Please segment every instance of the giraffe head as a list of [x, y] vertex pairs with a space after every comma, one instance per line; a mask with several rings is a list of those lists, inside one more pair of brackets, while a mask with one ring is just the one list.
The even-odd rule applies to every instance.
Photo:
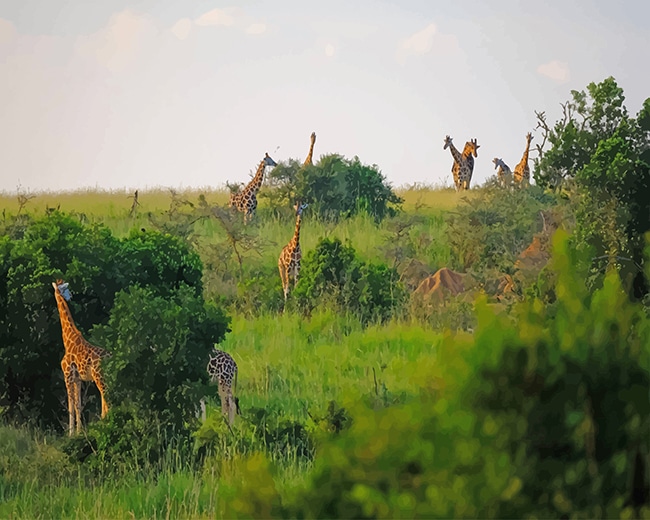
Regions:
[[296, 202], [296, 203], [294, 206], [295, 211], [297, 216], [301, 216], [304, 209], [308, 207], [308, 205], [309, 204], [305, 203]]
[[312, 145], [314, 144], [316, 140], [316, 136], [315, 132], [312, 132], [311, 136], [309, 137], [311, 137], [311, 141]]
[[273, 167], [277, 166], [277, 163], [270, 157], [268, 153], [265, 153], [265, 156], [263, 160], [264, 162], [264, 167], [269, 166]]
[[529, 146], [533, 138], [532, 133], [531, 134], [530, 132], [526, 134], [526, 139]]
[[477, 140], [475, 139], [470, 139], [470, 141], [466, 143], [466, 146], [470, 145], [469, 146], [471, 150], [472, 155], [477, 158], [477, 150], [481, 146], [477, 144]]
[[448, 134], [445, 138], [445, 143], [443, 149], [443, 150], [452, 145], [452, 139]]
[[496, 158], [496, 156], [493, 160], [493, 162], [495, 165], [495, 169], [499, 168], [498, 167], [503, 165], [503, 162], [501, 158]]
[[71, 293], [68, 288], [69, 284], [64, 282], [62, 279], [57, 279], [57, 281], [52, 283], [55, 292], [55, 296], [58, 292], [67, 302], [71, 299]]

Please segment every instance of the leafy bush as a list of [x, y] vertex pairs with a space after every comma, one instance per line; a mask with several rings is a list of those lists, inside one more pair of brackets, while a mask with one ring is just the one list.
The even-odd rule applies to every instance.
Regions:
[[337, 308], [357, 315], [362, 322], [366, 323], [376, 320], [385, 320], [391, 317], [404, 299], [404, 291], [401, 285], [396, 271], [383, 264], [374, 264], [361, 261], [351, 246], [343, 245], [339, 239], [322, 238], [315, 248], [307, 253], [302, 262], [301, 276], [294, 295], [302, 307], [309, 311], [320, 305], [333, 305]]
[[292, 205], [296, 199], [310, 204], [310, 211], [321, 218], [329, 220], [335, 220], [341, 217], [347, 217], [363, 212], [370, 214], [378, 223], [386, 217], [394, 215], [402, 202], [385, 179], [376, 165], [369, 166], [362, 164], [356, 155], [351, 161], [337, 154], [323, 155], [316, 165], [303, 166], [295, 160], [276, 166], [269, 176], [270, 190], [264, 190], [260, 195], [268, 197], [274, 209]]

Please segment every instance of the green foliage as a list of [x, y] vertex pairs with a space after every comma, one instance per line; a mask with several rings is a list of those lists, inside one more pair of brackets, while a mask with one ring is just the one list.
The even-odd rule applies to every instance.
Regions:
[[249, 276], [238, 284], [238, 292], [235, 302], [235, 306], [238, 311], [247, 316], [256, 316], [266, 312], [278, 312], [284, 305], [281, 281], [276, 265], [270, 264], [251, 271]]
[[476, 196], [471, 199], [464, 199], [455, 212], [448, 217], [448, 238], [457, 269], [478, 271], [495, 270], [499, 272], [512, 273], [517, 256], [531, 243], [534, 235], [542, 226], [540, 211], [554, 204], [555, 197], [542, 191], [539, 187], [531, 186], [525, 190], [510, 190], [494, 185], [485, 188]]
[[303, 259], [300, 279], [294, 295], [307, 310], [311, 310], [320, 305], [333, 305], [339, 309], [343, 309], [357, 315], [365, 323], [377, 320], [381, 321], [390, 318], [404, 299], [404, 292], [395, 269], [390, 268], [383, 264], [366, 263], [360, 260], [351, 246], [345, 245], [338, 239], [322, 238], [314, 249], [308, 252]]
[[[558, 299], [550, 310], [537, 300], [528, 301], [519, 308], [517, 331], [504, 331], [505, 325], [490, 317], [477, 338], [477, 349], [492, 349], [492, 360], [485, 364], [481, 378], [475, 378], [466, 390], [480, 414], [500, 421], [509, 438], [508, 453], [517, 460], [516, 478], [522, 482], [520, 495], [502, 507], [500, 515], [517, 517], [534, 511], [541, 517], [556, 517], [563, 514], [596, 517], [617, 517], [624, 509], [648, 504], [648, 495], [637, 491], [648, 487], [647, 475], [638, 472], [636, 459], [647, 460], [650, 449], [650, 398], [648, 394], [650, 358], [650, 322], [637, 305], [629, 303], [616, 274], [609, 273], [602, 288], [590, 294], [583, 283], [584, 271], [577, 270], [578, 257], [568, 246], [568, 242], [559, 231], [555, 241], [554, 263], [558, 276], [556, 290]], [[501, 345], [495, 345], [494, 337], [503, 337]]]
[[209, 353], [214, 345], [222, 340], [228, 330], [228, 320], [219, 308], [196, 297], [192, 288], [183, 284], [164, 297], [156, 295], [152, 289], [133, 287], [118, 293], [108, 324], [93, 328], [93, 337], [99, 343], [110, 346], [113, 355], [104, 362], [109, 402], [122, 403], [134, 403], [140, 408], [157, 413], [163, 426], [179, 430], [194, 420], [200, 398], [205, 392], [208, 377], [206, 371]]
[[65, 453], [53, 444], [51, 439], [40, 436], [34, 437], [34, 433], [27, 430], [0, 426], [0, 504], [7, 498], [16, 493], [27, 484], [36, 484], [42, 486], [50, 486], [55, 485], [73, 474], [74, 469]]
[[273, 189], [262, 191], [263, 195], [269, 198], [273, 208], [292, 205], [293, 201], [298, 200], [309, 203], [311, 213], [325, 220], [335, 220], [341, 217], [346, 218], [359, 213], [368, 213], [378, 222], [389, 216], [395, 215], [397, 209], [403, 201], [394, 192], [376, 165], [369, 166], [362, 164], [358, 157], [347, 159], [337, 154], [323, 155], [316, 165], [303, 166], [297, 161], [293, 160], [277, 165], [269, 175], [269, 183]]
[[[614, 78], [610, 77], [599, 83], [589, 83], [586, 91], [572, 91], [572, 100], [563, 105], [564, 115], [552, 128], [547, 125], [544, 114], [538, 114], [547, 141], [551, 146], [535, 160], [535, 179], [540, 186], [557, 188], [569, 185], [568, 180], [574, 181], [577, 188], [573, 193], [576, 209], [576, 237], [579, 242], [594, 248], [597, 257], [607, 256], [610, 265], [616, 265], [624, 278], [634, 278], [634, 295], [641, 298], [648, 290], [648, 282], [643, 280], [642, 269], [633, 265], [642, 263], [643, 234], [650, 229], [650, 199], [646, 195], [650, 190], [650, 99], [646, 99], [636, 118], [630, 117], [624, 103], [623, 89], [618, 86]], [[620, 258], [627, 258], [627, 263], [620, 265]]]
[[[70, 307], [80, 330], [86, 330], [93, 323], [106, 320], [113, 296], [112, 292], [120, 271], [114, 260], [119, 250], [119, 243], [103, 226], [85, 226], [70, 216], [55, 212], [31, 223], [21, 238], [15, 239], [4, 237], [0, 242], [0, 368], [0, 395], [8, 417], [50, 426], [58, 425], [65, 393], [60, 367], [62, 355], [61, 329], [51, 283], [64, 272], [76, 296]], [[98, 281], [103, 274], [104, 281]]]
[[202, 275], [203, 268], [200, 258], [197, 253], [193, 251], [180, 239], [170, 234], [165, 234], [154, 231], [140, 231], [133, 229], [127, 238], [121, 241], [120, 260], [122, 273], [127, 273], [129, 277], [121, 286], [136, 285], [143, 287], [149, 287], [157, 293], [164, 296], [183, 285], [192, 289], [192, 295], [198, 298], [202, 296]]

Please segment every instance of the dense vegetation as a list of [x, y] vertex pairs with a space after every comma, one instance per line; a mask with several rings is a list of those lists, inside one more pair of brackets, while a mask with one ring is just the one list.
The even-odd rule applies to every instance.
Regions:
[[[635, 119], [627, 115], [621, 90], [611, 78], [573, 94], [565, 118], [552, 126], [539, 114], [545, 145], [535, 164], [536, 185], [521, 189], [501, 188], [494, 178], [470, 192], [415, 187], [395, 193], [376, 167], [330, 154], [307, 168], [292, 160], [278, 165], [261, 194], [256, 218], [248, 225], [225, 207], [227, 192], [143, 193], [133, 206], [123, 193], [26, 194], [4, 199], [0, 266], [0, 517], [348, 518], [449, 517], [532, 518], [650, 518], [650, 208], [639, 192], [649, 193], [649, 99]], [[87, 339], [114, 352], [105, 362], [111, 411], [100, 421], [96, 388], [84, 387], [84, 434], [65, 437], [65, 390], [60, 368], [63, 346], [51, 282], [61, 276], [71, 284], [73, 317]], [[237, 389], [243, 413], [231, 430], [221, 416], [216, 389], [207, 385], [206, 356], [215, 344], [233, 355], [240, 369]], [[292, 201], [308, 201], [301, 234], [303, 257], [300, 282], [284, 304], [276, 258], [293, 233]], [[208, 394], [208, 420], [197, 419], [199, 398]], [[432, 274], [450, 268], [456, 285]]]

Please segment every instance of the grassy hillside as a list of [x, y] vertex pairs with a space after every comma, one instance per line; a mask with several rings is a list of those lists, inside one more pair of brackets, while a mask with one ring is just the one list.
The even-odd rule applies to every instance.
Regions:
[[[635, 374], [637, 357], [649, 356], [642, 337], [648, 326], [622, 300], [615, 315], [597, 302], [619, 293], [615, 284], [593, 300], [583, 291], [566, 253], [553, 269], [566, 271], [557, 302], [551, 289], [557, 280], [539, 266], [523, 275], [515, 260], [537, 235], [548, 246], [550, 233], [540, 212], [560, 218], [566, 205], [538, 189], [514, 192], [485, 187], [461, 195], [452, 190], [409, 189], [397, 193], [405, 200], [401, 212], [379, 224], [364, 214], [330, 223], [305, 215], [301, 237], [303, 255], [314, 249], [322, 237], [337, 237], [354, 248], [361, 260], [395, 266], [408, 296], [389, 320], [364, 325], [355, 314], [335, 305], [317, 305], [307, 313], [290, 301], [284, 310], [276, 257], [295, 227], [291, 213], [273, 214], [262, 199], [252, 225], [235, 230], [247, 236], [251, 247], [242, 249], [242, 271], [232, 254], [225, 227], [202, 208], [227, 204], [227, 192], [196, 190], [173, 194], [165, 190], [140, 192], [138, 209], [131, 214], [132, 194], [117, 192], [39, 193], [21, 208], [16, 196], [0, 197], [5, 220], [19, 212], [36, 218], [57, 207], [86, 224], [104, 224], [119, 238], [142, 228], [176, 232], [202, 256], [205, 299], [224, 305], [232, 318], [231, 330], [219, 347], [232, 354], [239, 367], [237, 390], [243, 413], [230, 431], [221, 416], [215, 388], [208, 400], [208, 419], [194, 430], [190, 446], [184, 438], [163, 439], [154, 425], [141, 425], [138, 435], [168, 447], [158, 461], [117, 456], [109, 445], [95, 446], [84, 436], [68, 439], [60, 431], [44, 431], [19, 423], [0, 426], [0, 517], [21, 518], [169, 518], [340, 516], [412, 516], [416, 501], [438, 509], [422, 511], [421, 516], [518, 516], [533, 507], [527, 497], [540, 495], [521, 460], [510, 448], [534, 438], [528, 428], [538, 428], [557, 412], [565, 419], [578, 465], [546, 486], [560, 489], [535, 509], [543, 516], [570, 509], [600, 516], [590, 506], [562, 504], [562, 493], [576, 482], [597, 494], [606, 489], [581, 463], [593, 455], [581, 440], [594, 420], [578, 396], [565, 396], [566, 408], [548, 411], [534, 388], [525, 387], [534, 396], [520, 405], [510, 401], [511, 389], [522, 386], [519, 361], [524, 356], [536, 360], [545, 382], [564, 375], [545, 373], [544, 347], [559, 359], [568, 354], [555, 338], [566, 336], [566, 323], [611, 323], [612, 344], [631, 344], [630, 365], [621, 365], [620, 373]], [[443, 266], [468, 274], [477, 282], [467, 294], [446, 296], [441, 306], [410, 295], [417, 282]], [[509, 300], [498, 301], [488, 282], [496, 276], [509, 276], [515, 285]], [[91, 414], [87, 434], [104, 440], [116, 426]], [[594, 344], [607, 351], [599, 336], [577, 333], [577, 342], [589, 350]], [[616, 459], [622, 475], [632, 475], [634, 453], [622, 452], [628, 459]], [[364, 513], [343, 509], [346, 500], [365, 504]], [[645, 432], [646, 422], [629, 423], [630, 436]], [[606, 511], [634, 513], [621, 499]], [[630, 389], [629, 400], [644, 406], [642, 397]], [[339, 477], [343, 489], [329, 488]], [[614, 393], [620, 390], [616, 381], [608, 381]], [[501, 374], [492, 383], [489, 369]], [[385, 496], [372, 494], [388, 485]], [[519, 302], [532, 295], [531, 305]], [[558, 389], [544, 387], [549, 396]], [[598, 372], [585, 365], [595, 379]], [[420, 461], [426, 468], [412, 470]]]

